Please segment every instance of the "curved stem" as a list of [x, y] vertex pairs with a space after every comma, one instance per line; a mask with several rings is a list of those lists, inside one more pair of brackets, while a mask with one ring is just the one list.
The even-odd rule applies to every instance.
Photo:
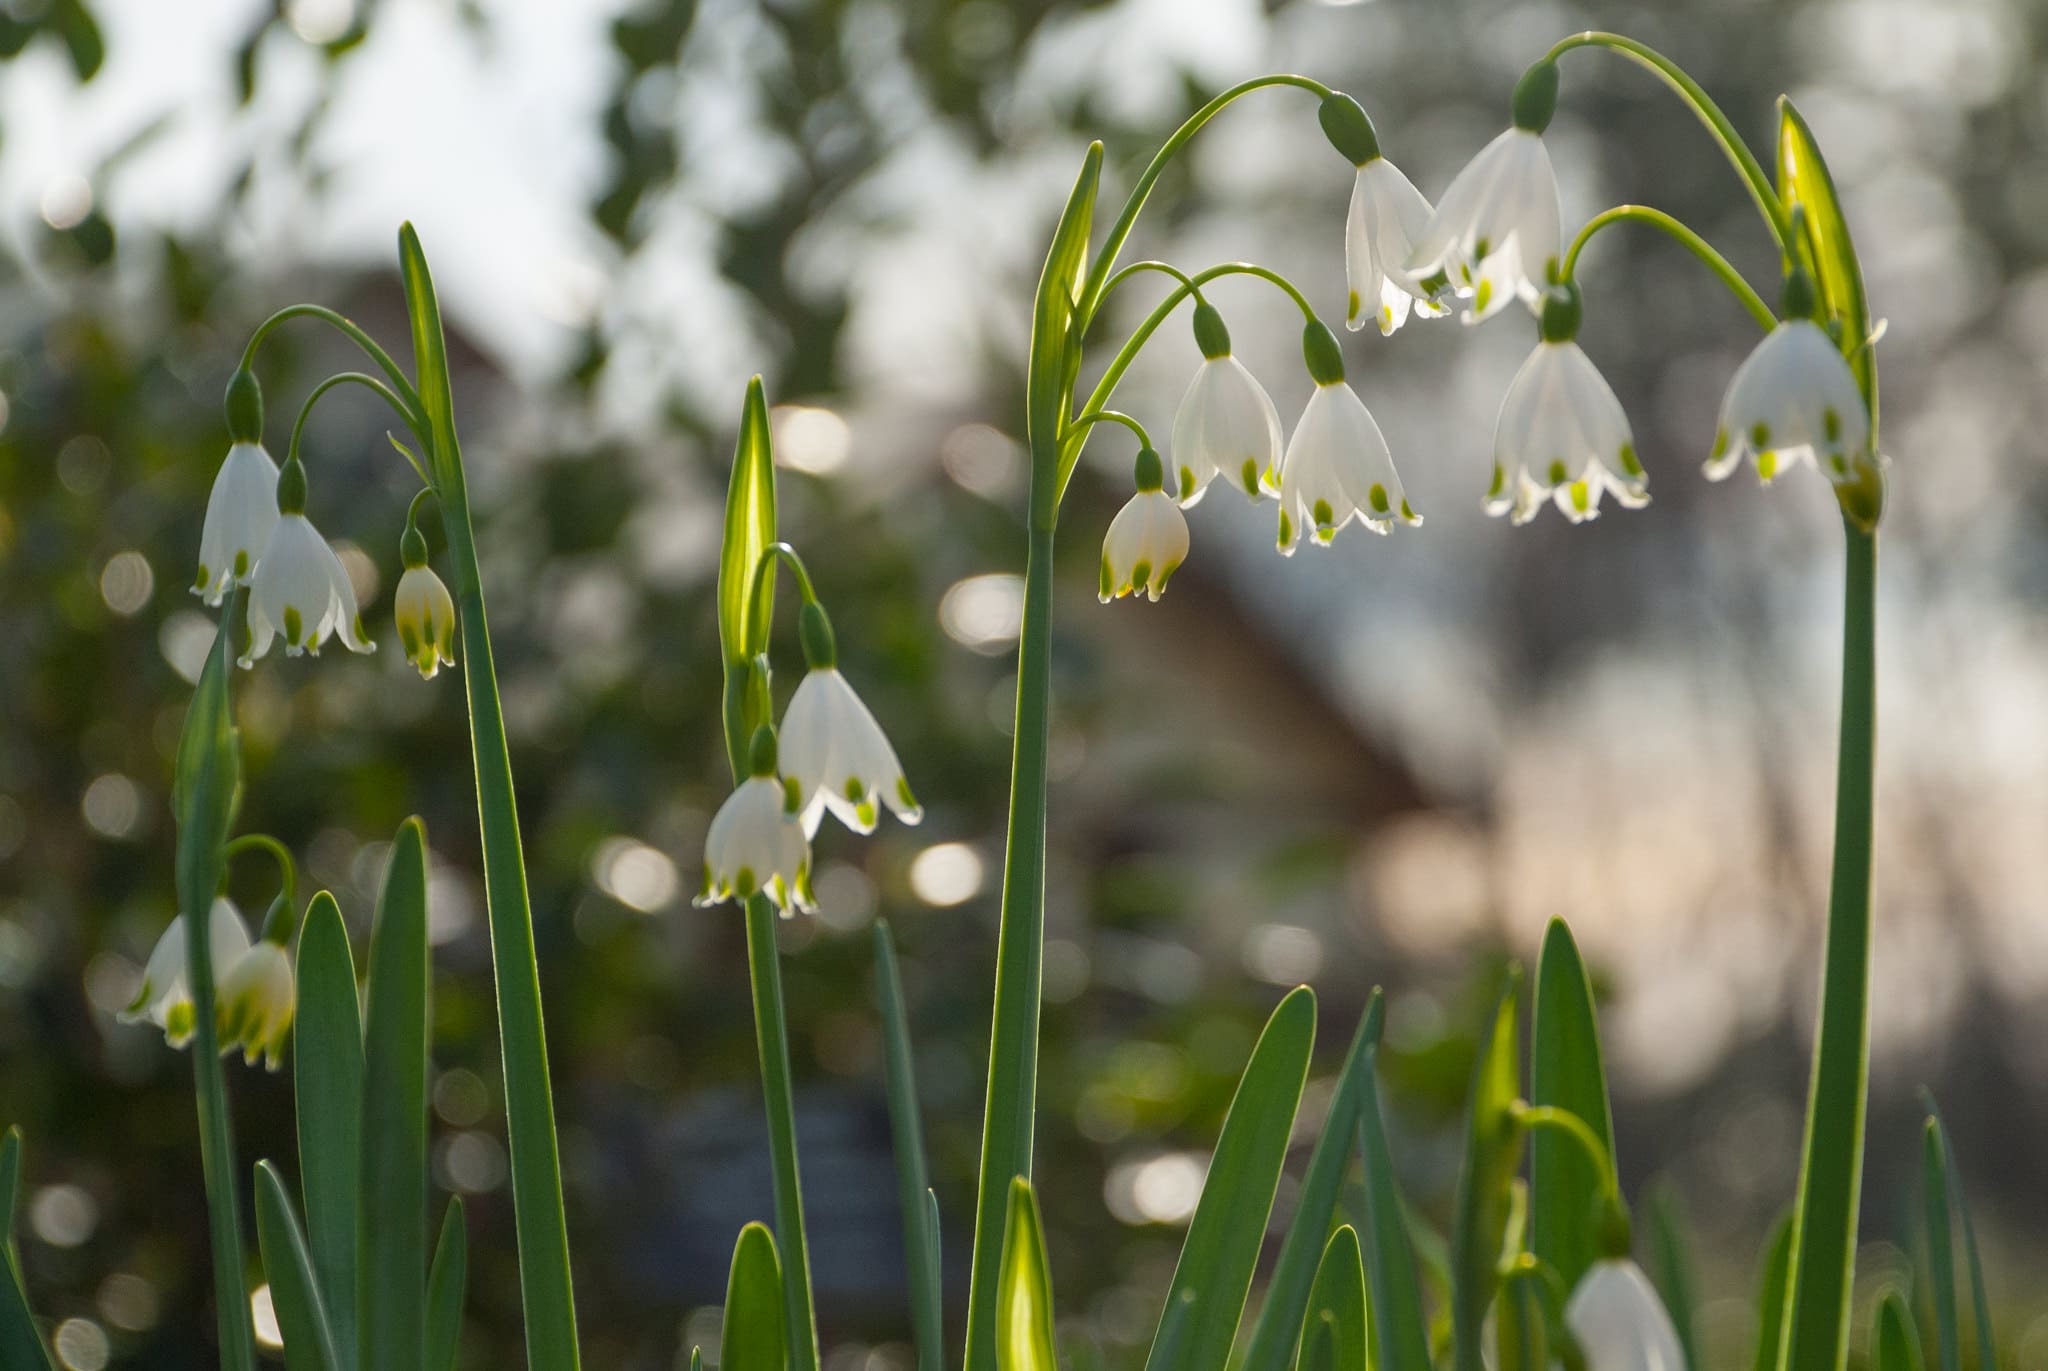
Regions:
[[[326, 393], [344, 384], [361, 385], [383, 398], [424, 443], [425, 426], [423, 418], [412, 409], [389, 387], [370, 375], [359, 372], [342, 372], [327, 377], [311, 390], [302, 404], [293, 426], [287, 451], [287, 460], [297, 455], [303, 432], [315, 404]], [[424, 481], [427, 475], [407, 453], [409, 461]]]
[[1107, 421], [1119, 423], [1129, 428], [1137, 437], [1142, 447], [1152, 448], [1147, 429], [1134, 418], [1122, 412], [1111, 410], [1093, 410], [1074, 419], [1068, 427], [1069, 434], [1077, 434], [1096, 422]]
[[[1123, 282], [1147, 271], [1156, 271], [1170, 276], [1190, 290], [1198, 304], [1204, 303], [1200, 291], [1186, 273], [1164, 261], [1155, 259], [1148, 259], [1129, 264], [1115, 272], [1104, 284], [1098, 304], [1108, 299]], [[1096, 315], [1091, 315], [1086, 322], [1091, 326]]]
[[1723, 151], [1744, 181], [1781, 251], [1787, 242], [1786, 214], [1768, 174], [1722, 110], [1690, 75], [1667, 57], [1637, 40], [1605, 31], [1586, 31], [1558, 41], [1545, 56], [1552, 61], [1574, 48], [1594, 46], [1614, 51], [1653, 72], [1687, 103], [1722, 145]]
[[1592, 1127], [1576, 1113], [1556, 1105], [1523, 1105], [1513, 1112], [1516, 1119], [1523, 1127], [1553, 1129], [1575, 1140], [1598, 1171], [1610, 1199], [1617, 1199], [1615, 1174], [1607, 1148]]
[[[772, 602], [763, 601], [764, 579], [769, 575], [778, 560], [788, 567], [796, 577], [803, 602], [809, 604], [819, 603], [806, 565], [792, 545], [785, 541], [779, 541], [764, 548], [757, 559], [749, 583], [748, 605], [766, 605], [768, 614], [772, 616]], [[764, 622], [758, 625], [750, 624], [746, 640], [751, 649], [750, 656], [765, 650], [769, 624]]]
[[1282, 73], [1253, 78], [1218, 94], [1187, 119], [1180, 128], [1163, 143], [1132, 190], [1121, 213], [1109, 231], [1076, 299], [1076, 316], [1084, 322], [1090, 320], [1105, 291], [1107, 279], [1145, 201], [1169, 162], [1211, 118], [1241, 96], [1266, 87], [1291, 86], [1306, 90], [1324, 100], [1333, 92], [1326, 85], [1305, 76]]
[[245, 851], [260, 850], [271, 856], [279, 868], [282, 894], [286, 901], [295, 905], [296, 871], [293, 857], [284, 844], [270, 835], [253, 833], [239, 836], [229, 841], [223, 848], [223, 861], [228, 861]]
[[[252, 370], [256, 352], [267, 335], [283, 323], [295, 318], [308, 317], [321, 320], [349, 337], [385, 374], [394, 390], [408, 401], [411, 413], [424, 415], [421, 401], [410, 380], [378, 343], [355, 323], [333, 309], [310, 303], [302, 303], [279, 310], [257, 326], [246, 345], [240, 364], [242, 370]], [[414, 421], [415, 429], [423, 427], [422, 423]]]
[[1732, 264], [1692, 229], [1674, 216], [1652, 207], [1632, 204], [1613, 207], [1594, 217], [1577, 234], [1566, 253], [1560, 269], [1560, 279], [1567, 284], [1573, 280], [1578, 258], [1591, 239], [1601, 230], [1615, 223], [1640, 222], [1661, 229], [1682, 244], [1717, 276], [1766, 332], [1774, 329], [1778, 321], [1773, 311]]
[[[416, 531], [420, 512], [427, 502], [434, 498], [435, 493], [430, 482], [417, 491], [409, 503], [405, 523], [406, 532]], [[423, 479], [426, 473], [422, 472]]]

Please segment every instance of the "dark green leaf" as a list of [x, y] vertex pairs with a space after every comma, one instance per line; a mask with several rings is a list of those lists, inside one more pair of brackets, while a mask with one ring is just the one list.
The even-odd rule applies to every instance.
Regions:
[[351, 949], [341, 915], [333, 896], [322, 890], [309, 903], [300, 935], [297, 968], [298, 1003], [293, 1032], [293, 1064], [302, 1186], [308, 1237], [320, 1297], [342, 1368], [356, 1367], [357, 1242], [363, 1062], [361, 1015]]
[[340, 1361], [322, 1304], [310, 1256], [287, 1191], [274, 1165], [266, 1160], [256, 1167], [255, 1210], [263, 1265], [268, 1280], [288, 1371], [345, 1371], [345, 1364]]
[[1303, 1313], [1320, 1260], [1327, 1260], [1324, 1248], [1346, 1172], [1357, 1147], [1359, 1115], [1368, 1072], [1368, 1052], [1378, 1042], [1383, 1014], [1383, 996], [1375, 987], [1343, 1064], [1338, 1086], [1308, 1166], [1297, 1203], [1242, 1364], [1242, 1371], [1282, 1371], [1299, 1335]]
[[1502, 1284], [1495, 1306], [1495, 1319], [1498, 1371], [1550, 1371], [1550, 1355], [1548, 1331], [1540, 1286], [1532, 1279], [1513, 1279]]
[[[417, 389], [430, 431], [429, 469], [443, 501], [466, 501], [466, 487], [455, 442], [452, 389], [438, 298], [416, 231], [409, 222], [401, 226], [398, 244], [414, 349]], [[460, 508], [460, 518], [467, 519], [466, 503]]]
[[427, 1355], [423, 1371], [454, 1371], [459, 1348], [467, 1270], [466, 1236], [463, 1205], [459, 1196], [450, 1199], [430, 1271], [427, 1289]]
[[1510, 975], [1476, 1059], [1469, 1100], [1467, 1145], [1458, 1183], [1452, 1236], [1451, 1318], [1456, 1371], [1483, 1371], [1480, 1330], [1497, 1282], [1497, 1268], [1508, 1218], [1511, 1185], [1520, 1164], [1522, 1130], [1512, 1111], [1520, 1092], [1517, 1016], [1521, 978], [1517, 968]]
[[[1299, 1328], [1299, 1350], [1295, 1371], [1312, 1371], [1317, 1365], [1345, 1371], [1362, 1371], [1372, 1363], [1368, 1342], [1368, 1306], [1360, 1245], [1356, 1230], [1348, 1224], [1338, 1227], [1324, 1249]], [[1315, 1349], [1319, 1342], [1326, 1350], [1327, 1358], [1318, 1358]]]
[[0, 1364], [12, 1371], [53, 1371], [53, 1363], [35, 1323], [12, 1237], [12, 1218], [19, 1181], [22, 1139], [19, 1127], [10, 1127], [0, 1141], [0, 1222], [0, 1262], [4, 1262], [7, 1280], [0, 1281]]
[[781, 1267], [772, 1233], [761, 1223], [750, 1223], [742, 1229], [733, 1255], [721, 1334], [720, 1371], [784, 1371], [787, 1360], [786, 1337]]
[[[1582, 1119], [1602, 1141], [1614, 1166], [1614, 1146], [1609, 1103], [1591, 986], [1574, 939], [1563, 919], [1553, 919], [1545, 935], [1537, 970], [1532, 1017], [1530, 1101], [1535, 1105], [1560, 1107]], [[1613, 1185], [1579, 1144], [1557, 1129], [1537, 1129], [1529, 1142], [1531, 1190], [1530, 1251], [1556, 1269], [1568, 1288], [1575, 1286], [1599, 1254], [1598, 1229], [1602, 1198]]]
[[1010, 1187], [1004, 1248], [998, 1281], [995, 1358], [998, 1371], [1060, 1371], [1055, 1342], [1051, 1283], [1035, 1195], [1029, 1182], [1017, 1176]]
[[[172, 801], [178, 825], [176, 879], [180, 911], [192, 917], [193, 928], [204, 928], [218, 883], [222, 848], [230, 832], [239, 789], [239, 752], [230, 709], [228, 685], [232, 668], [232, 629], [244, 596], [237, 591], [225, 611], [188, 708], [176, 754]], [[187, 942], [203, 948], [209, 940], [196, 936]]]
[[1829, 170], [1806, 123], [1787, 98], [1781, 97], [1778, 146], [1779, 192], [1788, 212], [1802, 210], [1826, 321], [1839, 322], [1845, 347], [1851, 349], [1850, 362], [1874, 416], [1876, 409], [1876, 375], [1872, 350], [1861, 346], [1870, 333], [1870, 322], [1860, 265]]
[[1945, 1124], [1931, 1093], [1923, 1092], [1924, 1103], [1939, 1139], [1944, 1166], [1945, 1186], [1955, 1213], [1960, 1219], [1972, 1298], [1972, 1310], [1975, 1326], [1975, 1346], [1978, 1371], [1994, 1371], [1998, 1364], [1980, 1251], [1961, 1172], [1955, 1161]]
[[365, 1371], [411, 1371], [425, 1360], [428, 1008], [427, 876], [423, 824], [412, 818], [401, 825], [392, 845], [372, 935], [367, 999], [362, 1124], [359, 1334]]
[[1791, 1215], [1785, 1215], [1777, 1224], [1767, 1245], [1757, 1296], [1759, 1319], [1758, 1333], [1752, 1371], [1777, 1371], [1783, 1337], [1785, 1306], [1789, 1291], [1792, 1233]]
[[1874, 1337], [1875, 1355], [1874, 1361], [1875, 1371], [1924, 1371], [1919, 1338], [1909, 1311], [1904, 1301], [1896, 1291], [1887, 1291], [1879, 1306]]
[[1162, 1357], [1164, 1340], [1156, 1335], [1146, 1371], [1221, 1371], [1232, 1348], [1286, 1154], [1314, 1040], [1316, 999], [1307, 987], [1298, 987], [1283, 998], [1272, 1014], [1248, 1062], [1227, 1115], [1164, 1307], [1171, 1312], [1180, 1301], [1191, 1301], [1188, 1327], [1170, 1364]]
[[873, 931], [877, 991], [885, 1030], [887, 1082], [913, 1323], [920, 1371], [943, 1371], [942, 1290], [934, 1203], [929, 1185], [925, 1150], [916, 1092], [908, 1020], [892, 938], [887, 921], [878, 919]]
[[1653, 1273], [1657, 1290], [1674, 1323], [1689, 1367], [1702, 1367], [1695, 1325], [1696, 1289], [1684, 1220], [1675, 1191], [1667, 1184], [1657, 1184], [1648, 1199]]
[[763, 652], [777, 573], [772, 562], [761, 576], [758, 594], [753, 584], [762, 555], [777, 537], [776, 491], [770, 425], [761, 379], [757, 375], [748, 384], [728, 489], [718, 575], [719, 639], [725, 668], [724, 717], [729, 758], [735, 778], [746, 775], [746, 753], [755, 728], [769, 721], [764, 674], [755, 667], [756, 656]]
[[1076, 300], [1087, 269], [1088, 243], [1103, 154], [1101, 143], [1090, 143], [1083, 166], [1054, 233], [1035, 296], [1028, 374], [1027, 435], [1032, 454], [1034, 502], [1050, 499], [1057, 470], [1057, 447], [1071, 391], [1070, 331]]
[[1387, 1371], [1427, 1367], [1430, 1363], [1427, 1325], [1421, 1301], [1404, 1204], [1395, 1179], [1379, 1103], [1375, 1046], [1367, 1050], [1364, 1064], [1359, 1127], [1361, 1151], [1364, 1163], [1368, 1242], [1365, 1248], [1377, 1365]]

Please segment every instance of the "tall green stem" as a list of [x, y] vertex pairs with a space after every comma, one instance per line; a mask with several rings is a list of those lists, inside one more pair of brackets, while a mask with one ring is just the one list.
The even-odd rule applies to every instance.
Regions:
[[776, 1239], [782, 1256], [785, 1321], [791, 1371], [817, 1371], [819, 1357], [797, 1154], [792, 1077], [775, 929], [777, 915], [768, 896], [757, 892], [747, 900], [745, 912], [751, 988], [771, 1152]]
[[[221, 1359], [224, 1371], [255, 1371], [250, 1308], [246, 1297], [237, 1185], [239, 1178], [224, 1075], [215, 1024], [216, 970], [212, 964], [210, 929], [211, 907], [220, 866], [217, 858], [205, 872], [181, 873], [180, 903], [186, 912], [188, 975], [195, 1017], [191, 1042], [198, 1106], [203, 1181], [207, 1195]], [[232, 615], [223, 618], [223, 638]]]
[[1791, 1295], [1779, 1365], [1792, 1371], [1838, 1371], [1846, 1359], [1868, 1085], [1868, 982], [1870, 958], [1875, 724], [1874, 602], [1876, 536], [1845, 519], [1846, 571], [1842, 686], [1835, 835], [1820, 1020], [1792, 1242]]
[[1054, 530], [1050, 510], [1035, 511], [1029, 535], [1019, 653], [1010, 801], [989, 1069], [971, 1274], [966, 1354], [967, 1371], [991, 1371], [996, 1366], [996, 1300], [1011, 1179], [1031, 1175], [1042, 973]]

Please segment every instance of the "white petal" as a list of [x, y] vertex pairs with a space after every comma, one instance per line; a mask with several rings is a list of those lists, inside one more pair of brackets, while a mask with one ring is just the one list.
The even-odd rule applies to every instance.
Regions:
[[233, 443], [213, 482], [205, 514], [200, 551], [200, 574], [193, 588], [209, 604], [218, 604], [232, 585], [250, 579], [279, 517], [276, 506], [277, 467], [260, 443]]
[[1581, 1279], [1566, 1305], [1565, 1321], [1587, 1359], [1588, 1371], [1687, 1371], [1682, 1346], [1668, 1313], [1645, 1275], [1632, 1261], [1607, 1259], [1596, 1262]]
[[1156, 601], [1188, 552], [1189, 538], [1185, 517], [1172, 498], [1157, 490], [1136, 492], [1112, 521], [1105, 536], [1097, 596], [1104, 604], [1142, 588], [1150, 600]]
[[[251, 595], [253, 632], [258, 614], [265, 625], [285, 638], [287, 651], [294, 656], [307, 647], [316, 648], [331, 626], [335, 596], [332, 575], [334, 556], [325, 541], [302, 514], [281, 515], [256, 570]], [[262, 655], [252, 647], [249, 657]], [[297, 636], [290, 631], [296, 623]]]
[[330, 628], [350, 651], [364, 653], [374, 651], [374, 644], [363, 633], [360, 612], [353, 586], [338, 555], [328, 545], [327, 553], [333, 595]]
[[1278, 466], [1281, 448], [1281, 429], [1277, 410], [1262, 386], [1240, 362], [1228, 355], [1204, 361], [1189, 387], [1176, 414], [1172, 436], [1170, 485], [1176, 490], [1184, 508], [1197, 504], [1209, 481], [1219, 473], [1255, 498], [1261, 493], [1261, 482]]

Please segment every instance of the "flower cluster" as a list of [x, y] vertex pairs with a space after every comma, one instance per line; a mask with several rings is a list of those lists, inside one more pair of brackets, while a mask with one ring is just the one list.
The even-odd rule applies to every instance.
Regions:
[[923, 816], [894, 750], [871, 711], [838, 669], [835, 638], [823, 606], [807, 597], [800, 613], [800, 636], [809, 670], [789, 700], [779, 733], [766, 723], [757, 729], [749, 747], [747, 774], [714, 816], [707, 833], [698, 907], [764, 894], [784, 915], [816, 909], [810, 885], [810, 845], [827, 811], [855, 834], [873, 833], [885, 804], [902, 823], [916, 825]]
[[[294, 974], [284, 943], [289, 940], [290, 919], [278, 921], [284, 933], [280, 939], [267, 927], [262, 938], [252, 941], [246, 922], [233, 903], [222, 896], [213, 901], [208, 918], [208, 938], [215, 981], [216, 1033], [223, 1056], [239, 1047], [251, 1066], [261, 1057], [273, 1072], [281, 1067], [295, 1008]], [[148, 1021], [161, 1029], [172, 1048], [186, 1047], [197, 1027], [193, 994], [188, 979], [188, 920], [182, 913], [167, 926], [149, 957], [137, 995], [118, 1018], [125, 1023]]]

